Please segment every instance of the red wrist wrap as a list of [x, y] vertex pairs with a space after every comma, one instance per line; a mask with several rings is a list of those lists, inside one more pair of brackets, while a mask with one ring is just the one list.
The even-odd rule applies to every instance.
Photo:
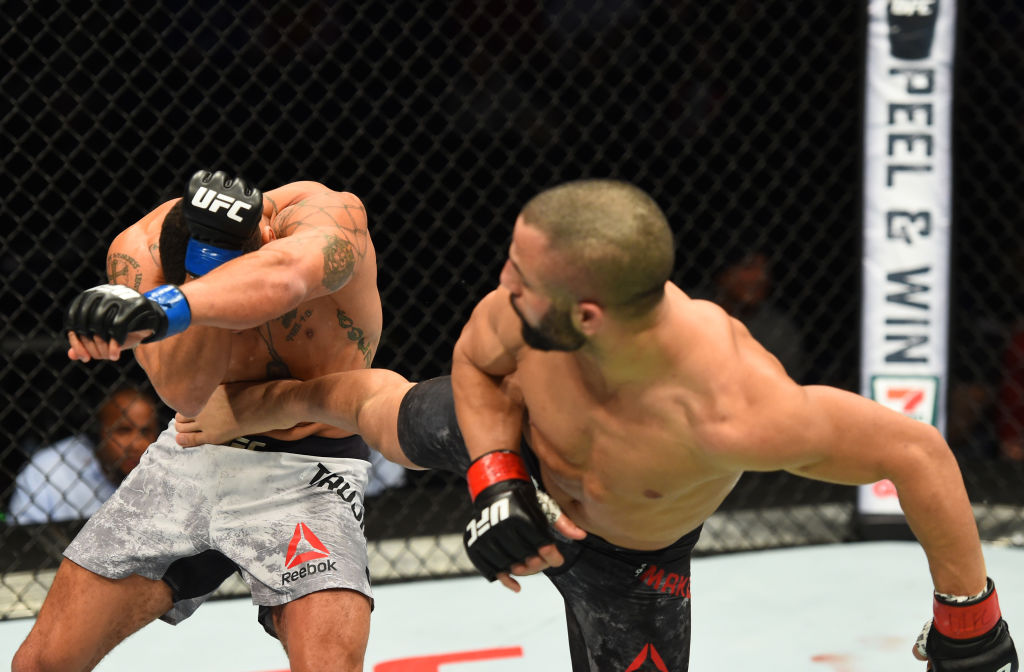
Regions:
[[466, 475], [471, 497], [474, 501], [482, 490], [498, 481], [515, 479], [531, 481], [522, 457], [516, 452], [505, 450], [499, 450], [482, 455], [471, 463]]
[[975, 604], [963, 605], [948, 604], [935, 599], [933, 609], [933, 625], [942, 635], [954, 639], [968, 639], [977, 637], [986, 633], [996, 626], [1001, 617], [997, 594], [993, 588], [990, 594]]

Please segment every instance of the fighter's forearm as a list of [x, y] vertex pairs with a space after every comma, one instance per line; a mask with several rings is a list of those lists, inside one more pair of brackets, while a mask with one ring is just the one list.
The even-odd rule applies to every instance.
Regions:
[[975, 595], [985, 588], [986, 570], [975, 519], [956, 461], [944, 443], [939, 442], [934, 445], [907, 448], [916, 454], [905, 471], [892, 474], [908, 524], [926, 553], [935, 589], [939, 592], [957, 595]]
[[189, 304], [192, 325], [202, 325], [230, 330], [253, 328], [279, 317], [314, 295], [324, 293], [311, 290], [308, 282], [287, 257], [271, 251], [258, 250], [215, 269], [201, 278], [188, 282], [180, 288]]
[[352, 433], [358, 433], [358, 409], [360, 401], [353, 388], [345, 386], [346, 376], [352, 372], [341, 372], [306, 381], [281, 381], [277, 384], [267, 386], [263, 406], [271, 409], [271, 415], [279, 422], [286, 422], [292, 425], [302, 422], [315, 422], [327, 424]]
[[201, 411], [207, 400], [225, 376], [230, 355], [230, 331], [198, 326], [171, 338], [138, 346], [135, 350], [136, 357], [146, 372], [157, 393], [168, 406], [185, 415], [193, 417]]
[[521, 437], [523, 408], [502, 389], [502, 379], [489, 375], [468, 361], [462, 361], [457, 357], [453, 359], [452, 383], [457, 419], [465, 440], [470, 459], [474, 459], [485, 453], [497, 450], [510, 450], [518, 452]]

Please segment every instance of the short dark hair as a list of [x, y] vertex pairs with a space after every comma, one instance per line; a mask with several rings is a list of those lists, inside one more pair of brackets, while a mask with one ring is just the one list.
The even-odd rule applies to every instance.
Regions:
[[[160, 261], [164, 278], [167, 283], [178, 285], [183, 284], [186, 278], [185, 259], [190, 237], [190, 233], [183, 216], [183, 201], [179, 200], [172, 207], [165, 216], [159, 238], [159, 251]], [[250, 252], [259, 248], [261, 243], [261, 232], [257, 226], [252, 237], [243, 245], [242, 252]]]
[[180, 285], [184, 283], [186, 275], [185, 262], [187, 247], [190, 236], [187, 226], [184, 221], [182, 201], [178, 200], [165, 216], [159, 239], [159, 253], [161, 266], [165, 281], [171, 284]]
[[521, 212], [524, 223], [538, 229], [547, 236], [551, 249], [565, 256], [568, 272], [577, 277], [568, 284], [575, 285], [577, 291], [591, 294], [590, 298], [628, 313], [642, 314], [656, 306], [661, 299], [674, 264], [674, 238], [664, 213], [646, 192], [626, 182], [607, 179], [589, 179], [565, 183], [542, 192], [529, 201]]

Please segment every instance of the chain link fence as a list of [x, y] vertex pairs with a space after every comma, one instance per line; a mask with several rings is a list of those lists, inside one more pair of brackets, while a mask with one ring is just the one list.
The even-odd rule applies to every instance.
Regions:
[[[0, 17], [4, 100], [0, 129], [2, 213], [0, 361], [0, 501], [6, 508], [18, 473], [36, 450], [84, 430], [106, 392], [124, 383], [147, 384], [135, 361], [84, 365], [68, 362], [61, 333], [62, 311], [77, 291], [103, 282], [105, 249], [117, 232], [184, 188], [186, 178], [200, 166], [237, 171], [266, 189], [298, 179], [314, 179], [361, 196], [367, 207], [379, 260], [386, 329], [375, 362], [417, 381], [447, 372], [453, 343], [474, 302], [495, 285], [515, 215], [529, 196], [554, 183], [584, 176], [611, 176], [640, 184], [663, 206], [676, 231], [677, 283], [689, 292], [717, 300], [746, 322], [800, 381], [857, 389], [860, 288], [860, 207], [864, 7], [859, 3], [660, 0], [452, 1], [217, 3], [160, 0], [145, 7], [110, 1], [8, 0]], [[957, 64], [953, 339], [949, 440], [961, 461], [984, 536], [1022, 545], [1024, 452], [1015, 440], [1024, 411], [1014, 405], [1023, 392], [1024, 232], [1018, 219], [1024, 197], [1024, 92], [1016, 75], [1024, 56], [1024, 7], [1009, 0], [962, 6]], [[706, 528], [699, 553], [855, 539], [854, 490], [775, 474], [749, 474]], [[463, 483], [437, 474], [409, 473], [405, 484], [368, 500], [367, 530], [376, 581], [467, 572], [458, 533], [469, 514]], [[0, 619], [33, 615], [78, 521], [0, 526]]]

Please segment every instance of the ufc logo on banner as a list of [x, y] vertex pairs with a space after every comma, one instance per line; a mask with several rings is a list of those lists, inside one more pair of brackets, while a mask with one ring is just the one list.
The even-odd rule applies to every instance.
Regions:
[[[891, 0], [891, 11], [894, 16], [931, 16], [935, 11], [936, 0]], [[1002, 672], [1001, 670], [996, 672]]]
[[467, 542], [467, 546], [471, 546], [484, 534], [493, 526], [509, 517], [509, 505], [508, 498], [503, 498], [493, 503], [486, 509], [482, 511], [479, 519], [470, 521], [467, 525], [466, 529], [469, 536]]
[[226, 215], [228, 218], [238, 222], [242, 222], [242, 218], [238, 213], [240, 209], [250, 209], [251, 205], [237, 200], [232, 197], [216, 192], [205, 187], [199, 187], [192, 199], [191, 204], [199, 208], [207, 210], [212, 213], [216, 213], [220, 209], [228, 208]]

